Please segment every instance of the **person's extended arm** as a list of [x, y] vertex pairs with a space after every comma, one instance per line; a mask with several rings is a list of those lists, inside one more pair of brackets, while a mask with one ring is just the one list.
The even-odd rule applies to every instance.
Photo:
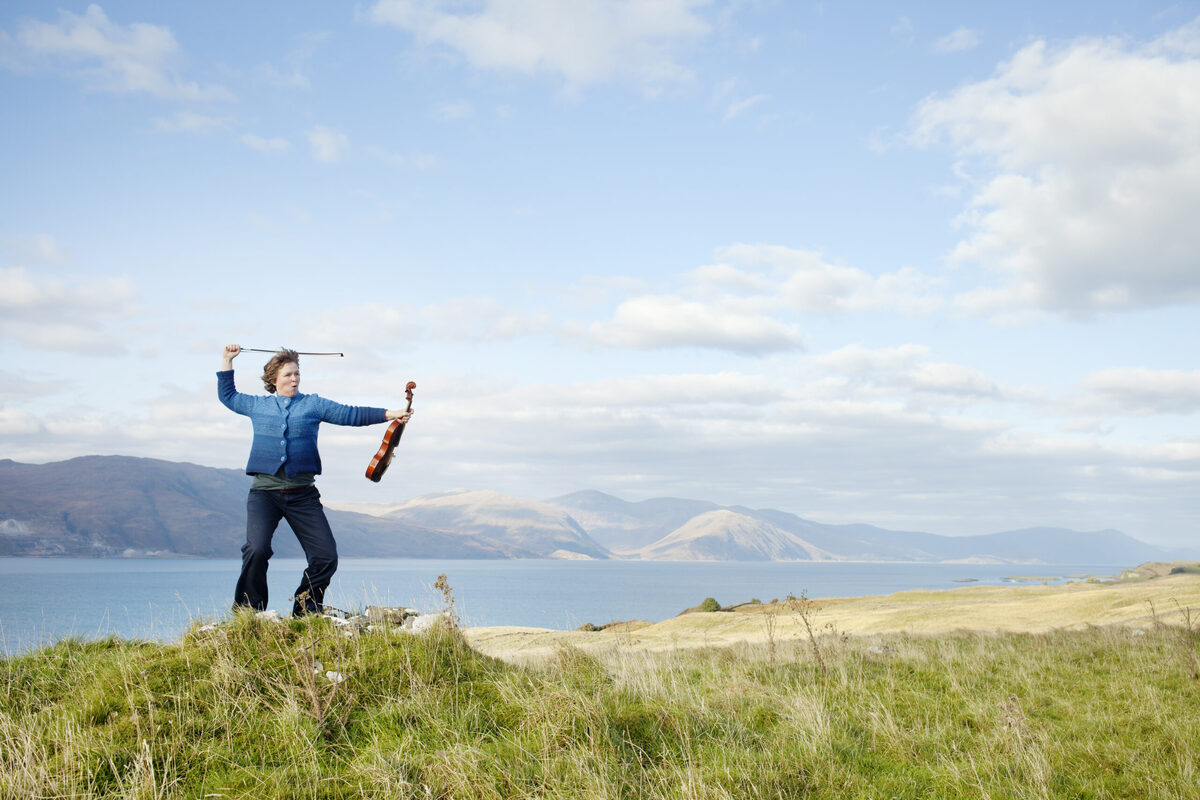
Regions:
[[241, 351], [240, 345], [232, 344], [225, 347], [222, 354], [222, 370], [217, 374], [218, 380], [218, 397], [225, 406], [236, 413], [248, 415], [252, 399], [248, 396], [237, 392], [233, 378], [233, 370], [232, 361]]

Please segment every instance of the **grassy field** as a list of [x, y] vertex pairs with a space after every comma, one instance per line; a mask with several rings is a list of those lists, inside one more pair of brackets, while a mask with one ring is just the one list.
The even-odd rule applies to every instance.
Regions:
[[[640, 647], [618, 631], [595, 653], [563, 643], [538, 658], [502, 660], [479, 652], [459, 630], [441, 629], [419, 636], [379, 631], [348, 637], [323, 618], [274, 623], [243, 614], [208, 631], [196, 626], [176, 644], [64, 641], [38, 652], [0, 661], [0, 798], [86, 797], [407, 798], [1167, 798], [1200, 798], [1200, 680], [1195, 679], [1197, 636], [1179, 623], [1200, 577], [1187, 574], [1126, 585], [1158, 600], [1138, 623], [1092, 625], [1062, 616], [1071, 628], [1031, 632], [846, 632], [833, 622], [837, 603], [794, 608], [802, 633], [784, 630], [780, 613], [741, 614], [765, 634], [719, 647]], [[1007, 589], [1018, 603], [1043, 586]], [[687, 615], [696, 624], [733, 613]], [[1080, 589], [1061, 588], [1065, 608]], [[916, 592], [916, 604], [939, 602]]]
[[[1200, 571], [1170, 572], [1187, 568], [1172, 564], [1148, 564], [1119, 581], [1076, 581], [1064, 585], [970, 586], [952, 590], [903, 592], [890, 595], [813, 600], [808, 606], [815, 612], [809, 621], [818, 633], [834, 631], [856, 635], [892, 633], [937, 634], [966, 630], [996, 633], [1034, 633], [1101, 625], [1150, 626], [1157, 619], [1183, 625], [1182, 609], [1191, 606], [1200, 616]], [[803, 619], [797, 612], [801, 604], [786, 601], [740, 606], [729, 612], [686, 614], [660, 622], [616, 625], [599, 632], [567, 631], [512, 627], [473, 628], [465, 632], [472, 645], [483, 652], [515, 662], [537, 662], [564, 646], [581, 649], [596, 655], [622, 649], [663, 651], [740, 644], [767, 645], [769, 637], [779, 641], [807, 637]]]

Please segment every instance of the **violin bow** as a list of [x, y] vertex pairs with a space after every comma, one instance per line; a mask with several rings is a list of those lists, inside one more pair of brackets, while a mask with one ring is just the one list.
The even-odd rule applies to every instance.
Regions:
[[[405, 426], [400, 420], [393, 420], [384, 434], [381, 445], [376, 453], [372, 458], [366, 470], [366, 478], [378, 484], [394, 457], [394, 450], [403, 433]], [[408, 381], [405, 391], [407, 402], [406, 413], [412, 411], [413, 391], [416, 387], [416, 382]]]
[[[298, 351], [296, 355], [321, 356], [325, 356], [344, 357], [344, 353], [340, 352], [306, 352]], [[254, 348], [242, 347], [239, 349], [243, 352], [278, 353], [278, 349], [273, 350]]]

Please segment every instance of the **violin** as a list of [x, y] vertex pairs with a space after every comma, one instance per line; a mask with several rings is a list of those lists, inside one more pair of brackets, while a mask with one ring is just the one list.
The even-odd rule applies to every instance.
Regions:
[[[406, 425], [399, 420], [393, 420], [385, 432], [380, 447], [371, 460], [366, 470], [366, 478], [378, 484], [394, 457], [394, 450], [400, 439]], [[416, 383], [411, 381], [406, 384], [405, 392], [407, 401], [406, 413], [412, 411], [413, 391], [416, 387]]]

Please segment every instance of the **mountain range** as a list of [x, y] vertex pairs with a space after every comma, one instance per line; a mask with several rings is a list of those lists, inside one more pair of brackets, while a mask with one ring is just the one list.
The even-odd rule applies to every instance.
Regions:
[[[1143, 543], [1115, 530], [1083, 533], [1059, 528], [1034, 528], [976, 536], [952, 537], [919, 532], [889, 530], [868, 525], [826, 525], [779, 510], [717, 505], [706, 501], [666, 498], [630, 502], [591, 489], [536, 502], [491, 491], [453, 490], [394, 504], [326, 504], [342, 556], [433, 558], [536, 558], [740, 561], [901, 561], [924, 562], [1127, 564], [1193, 556]], [[244, 537], [245, 500], [250, 478], [240, 471], [151, 459], [117, 456], [87, 456], [39, 466], [0, 459], [0, 555], [237, 557]], [[302, 552], [284, 523], [272, 546], [280, 556], [299, 556]]]

